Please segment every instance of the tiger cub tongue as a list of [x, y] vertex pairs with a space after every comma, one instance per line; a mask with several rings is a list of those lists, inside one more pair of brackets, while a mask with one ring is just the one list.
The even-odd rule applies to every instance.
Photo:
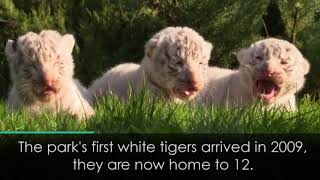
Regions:
[[258, 91], [262, 97], [269, 100], [274, 97], [276, 89], [277, 88], [275, 84], [271, 81], [263, 80], [259, 80], [257, 83], [257, 87]]

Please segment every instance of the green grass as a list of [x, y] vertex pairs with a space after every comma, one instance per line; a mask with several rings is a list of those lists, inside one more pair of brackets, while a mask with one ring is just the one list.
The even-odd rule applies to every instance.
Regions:
[[132, 95], [127, 103], [123, 102], [114, 96], [103, 99], [97, 104], [95, 117], [84, 121], [79, 121], [69, 115], [61, 113], [56, 115], [44, 113], [38, 116], [31, 116], [25, 112], [10, 112], [3, 101], [0, 105], [0, 131], [95, 131], [99, 133], [200, 133], [316, 133], [320, 132], [320, 101], [316, 101], [306, 97], [298, 101], [298, 111], [293, 113], [287, 112], [281, 109], [266, 110], [258, 103], [249, 107], [238, 107], [234, 108], [218, 107], [198, 106], [187, 103], [185, 104], [177, 104], [150, 97], [147, 93], [144, 92], [137, 96]]

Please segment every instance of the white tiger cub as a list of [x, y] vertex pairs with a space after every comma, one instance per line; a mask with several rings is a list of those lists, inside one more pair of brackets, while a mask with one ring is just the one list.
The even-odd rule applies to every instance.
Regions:
[[216, 67], [209, 68], [206, 87], [204, 89], [196, 99], [196, 102], [201, 103], [219, 105], [230, 105], [230, 106], [251, 104], [256, 100], [261, 100], [269, 107], [280, 106], [284, 107], [288, 110], [296, 110], [296, 105], [295, 94], [304, 87], [305, 76], [309, 71], [310, 66], [308, 62], [294, 45], [287, 41], [273, 38], [268, 38], [254, 43], [249, 48], [240, 50], [238, 57], [240, 65], [239, 69], [237, 70], [224, 69]]
[[95, 113], [89, 101], [89, 92], [81, 85], [79, 81], [73, 78], [74, 67], [72, 55], [72, 51], [75, 43], [74, 37], [70, 34], [62, 35], [54, 30], [45, 30], [37, 34], [33, 32], [29, 32], [19, 38], [15, 41], [9, 39], [6, 45], [5, 52], [7, 59], [9, 63], [11, 79], [13, 84], [9, 94], [8, 101], [9, 106], [13, 109], [23, 109], [33, 113], [40, 113], [44, 111], [55, 112], [62, 110], [67, 111], [74, 115], [79, 119], [88, 118]]
[[129, 94], [130, 84], [135, 92], [138, 92], [141, 88], [144, 82], [146, 86], [154, 95], [160, 96], [175, 102], [179, 102], [193, 99], [204, 86], [204, 80], [212, 48], [212, 44], [206, 41], [196, 32], [190, 28], [186, 27], [167, 27], [154, 35], [145, 45], [145, 54], [141, 64], [129, 63], [121, 64], [109, 70], [100, 78], [93, 82], [89, 89], [97, 97], [104, 96], [113, 93], [126, 100]]

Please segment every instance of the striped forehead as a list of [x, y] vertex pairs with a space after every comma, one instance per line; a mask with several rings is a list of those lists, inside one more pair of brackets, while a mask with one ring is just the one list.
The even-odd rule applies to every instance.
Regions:
[[280, 45], [276, 43], [262, 43], [258, 45], [255, 48], [255, 54], [263, 55], [267, 57], [278, 57], [282, 55], [284, 50], [284, 48]]
[[57, 56], [57, 52], [55, 47], [53, 43], [49, 41], [45, 41], [41, 39], [38, 39], [31, 42], [29, 41], [30, 42], [25, 41], [21, 43], [20, 50], [20, 51], [25, 59], [26, 60], [34, 61], [39, 62], [46, 62], [50, 61], [55, 57]]
[[169, 54], [172, 54], [186, 61], [193, 60], [198, 60], [201, 56], [203, 52], [202, 51], [201, 45], [196, 42], [192, 40], [185, 41], [179, 40], [178, 40], [172, 44], [167, 46], [166, 49], [167, 51], [172, 52]]

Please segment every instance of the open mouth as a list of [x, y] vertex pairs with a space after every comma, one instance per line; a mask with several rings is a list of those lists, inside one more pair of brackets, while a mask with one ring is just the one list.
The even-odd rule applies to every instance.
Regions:
[[190, 88], [188, 89], [183, 91], [184, 95], [189, 96], [195, 95], [197, 92], [197, 90]]
[[49, 96], [53, 95], [57, 93], [57, 89], [52, 86], [45, 86], [42, 92], [42, 95], [45, 96]]
[[275, 82], [270, 79], [261, 79], [256, 81], [256, 89], [258, 96], [259, 96], [264, 99], [268, 101], [270, 101], [277, 96], [280, 90], [280, 88]]
[[181, 96], [185, 98], [189, 98], [195, 96], [198, 92], [199, 90], [193, 87], [191, 87], [189, 88], [177, 90], [177, 93]]

